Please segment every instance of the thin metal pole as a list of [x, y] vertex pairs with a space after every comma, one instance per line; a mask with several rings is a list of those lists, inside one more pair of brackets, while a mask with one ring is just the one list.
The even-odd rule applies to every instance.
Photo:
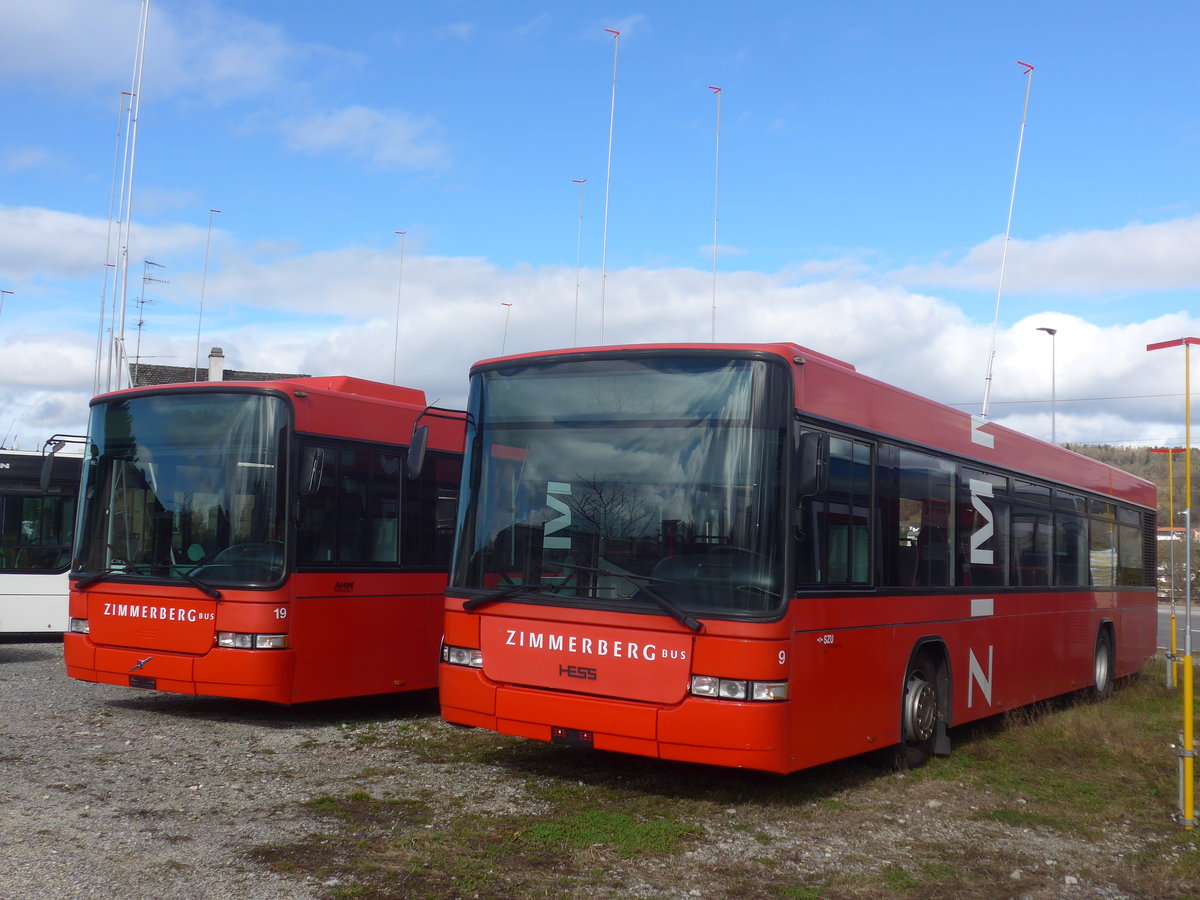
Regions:
[[600, 345], [605, 345], [606, 280], [607, 276], [607, 241], [611, 179], [613, 134], [615, 119], [615, 100], [617, 80], [617, 66], [619, 46], [619, 32], [611, 29], [604, 29], [606, 33], [612, 34], [614, 38], [614, 55], [608, 148], [606, 175], [605, 202], [602, 247], [601, 298], [600, 323]]
[[709, 86], [710, 90], [714, 92], [716, 99], [716, 120], [714, 166], [714, 192], [713, 237], [712, 285], [711, 331], [711, 341], [715, 343], [716, 339], [717, 281], [718, 237], [719, 159], [720, 129], [721, 87]]
[[1168, 449], [1169, 517], [1169, 525], [1171, 530], [1170, 553], [1170, 657], [1167, 667], [1167, 686], [1173, 689], [1176, 685], [1178, 680], [1178, 656], [1176, 610], [1176, 582], [1177, 578], [1175, 546], [1173, 465], [1174, 451]]
[[1027, 80], [1020, 131], [1004, 240], [993, 324], [981, 416], [986, 418], [988, 413], [994, 359], [996, 354], [996, 342], [1001, 298], [1010, 237], [1017, 182], [1027, 116], [1032, 77], [1033, 65], [1019, 61], [1018, 64], [1024, 67]]
[[[123, 206], [125, 210], [123, 225], [124, 235], [120, 273], [121, 286], [120, 297], [119, 338], [113, 343], [119, 343], [121, 353], [128, 363], [128, 356], [124, 349], [128, 278], [129, 250], [137, 135], [140, 111], [141, 88], [148, 23], [150, 0], [143, 0], [139, 25], [139, 33], [135, 58], [133, 85], [131, 92], [128, 167], [128, 178], [124, 185], [125, 191]], [[121, 381], [118, 373], [118, 386]]]
[[1048, 327], [1039, 327], [1037, 330], [1045, 332], [1051, 337], [1052, 349], [1051, 383], [1052, 388], [1051, 403], [1051, 423], [1052, 427], [1051, 442], [1056, 444], [1056, 339], [1057, 329]]
[[394, 340], [393, 344], [394, 354], [392, 380], [393, 385], [397, 383], [399, 340], [399, 335], [401, 311], [401, 296], [405, 253], [406, 231], [393, 232], [401, 237], [400, 248], [400, 266], [397, 293]]
[[116, 254], [109, 266], [113, 269], [113, 293], [110, 305], [105, 382], [105, 390], [111, 390], [113, 385], [113, 367], [118, 358], [118, 334], [116, 326], [118, 311], [118, 297], [121, 285], [121, 270], [120, 263], [126, 251], [125, 221], [126, 217], [125, 202], [126, 184], [130, 177], [130, 124], [133, 113], [133, 94], [129, 92], [122, 92], [123, 101], [122, 114], [125, 123], [123, 143], [121, 154], [121, 169], [119, 191], [117, 197], [117, 241]]
[[1177, 529], [1175, 525], [1173, 464], [1174, 454], [1184, 452], [1185, 448], [1179, 448], [1152, 448], [1151, 453], [1167, 453], [1168, 467], [1168, 529], [1170, 538], [1169, 587], [1170, 608], [1169, 623], [1169, 647], [1166, 659], [1166, 688], [1177, 687], [1179, 674], [1176, 600], [1177, 590], [1177, 566], [1175, 549]]
[[106, 236], [105, 261], [103, 275], [102, 292], [100, 298], [94, 372], [92, 394], [100, 393], [100, 381], [101, 361], [106, 349], [104, 338], [110, 269], [115, 269], [115, 265], [111, 262], [112, 254], [112, 242], [114, 218], [114, 208], [116, 204], [121, 144], [122, 124], [124, 117], [126, 92], [121, 92], [120, 97], [114, 151], [113, 173], [111, 182], [109, 212]]
[[579, 200], [577, 242], [577, 255], [575, 272], [576, 282], [573, 336], [573, 346], [578, 346], [578, 332], [580, 285], [581, 244], [583, 213], [583, 186], [588, 179], [572, 179], [573, 183], [579, 184]]
[[213, 214], [220, 214], [221, 210], [210, 209], [209, 214], [201, 288], [195, 352], [194, 375], [194, 381], [199, 381], [199, 359], [202, 323], [205, 299], [207, 274], [211, 241]]
[[505, 322], [502, 340], [501, 356], [505, 355], [506, 351], [506, 345], [508, 328], [511, 311], [512, 303], [510, 302], [501, 301], [501, 305], [506, 308]]
[[0, 290], [0, 317], [2, 317], [4, 301], [4, 297], [7, 295], [11, 296], [15, 293], [10, 290]]

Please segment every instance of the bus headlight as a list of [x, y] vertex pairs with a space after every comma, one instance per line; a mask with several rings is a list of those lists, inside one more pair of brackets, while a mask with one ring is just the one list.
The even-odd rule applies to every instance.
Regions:
[[478, 668], [482, 668], [482, 651], [474, 648], [466, 648], [442, 644], [441, 660], [448, 664]]
[[695, 696], [726, 700], [743, 701], [747, 700], [758, 701], [782, 701], [788, 699], [788, 682], [762, 682], [720, 678], [715, 676], [693, 675], [690, 682], [690, 693]]
[[224, 648], [241, 649], [286, 649], [288, 645], [288, 634], [253, 634], [229, 632], [217, 632], [217, 646]]
[[89, 619], [69, 618], [68, 623], [68, 633], [89, 634], [90, 630]]

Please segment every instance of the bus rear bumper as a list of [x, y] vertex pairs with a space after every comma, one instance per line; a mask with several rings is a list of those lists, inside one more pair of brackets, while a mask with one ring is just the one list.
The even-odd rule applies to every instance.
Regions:
[[260, 700], [278, 703], [293, 703], [291, 686], [294, 667], [294, 652], [287, 650], [246, 650], [215, 648], [202, 656], [165, 652], [106, 647], [94, 644], [87, 635], [67, 633], [64, 637], [64, 659], [68, 676], [82, 681], [184, 694]]
[[555, 729], [587, 735], [586, 743], [596, 749], [667, 759], [783, 773], [797, 769], [790, 755], [788, 741], [789, 703], [741, 703], [690, 697], [672, 707], [494, 684], [478, 670], [443, 664], [440, 671], [442, 715], [446, 721], [543, 741], [555, 741]]

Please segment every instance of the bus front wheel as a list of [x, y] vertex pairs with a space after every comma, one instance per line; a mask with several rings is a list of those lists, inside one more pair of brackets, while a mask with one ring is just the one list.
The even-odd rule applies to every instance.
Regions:
[[[868, 755], [868, 762], [881, 768], [899, 770], [917, 768], [925, 764], [934, 753], [938, 741], [940, 720], [939, 675], [935, 659], [927, 652], [920, 652], [910, 662], [905, 673], [901, 709], [901, 742], [895, 745]], [[947, 740], [944, 753], [949, 753]]]
[[932, 660], [927, 654], [920, 654], [910, 663], [905, 678], [905, 688], [902, 709], [903, 738], [898, 756], [905, 767], [915, 768], [925, 764], [932, 754], [938, 716], [937, 674]]

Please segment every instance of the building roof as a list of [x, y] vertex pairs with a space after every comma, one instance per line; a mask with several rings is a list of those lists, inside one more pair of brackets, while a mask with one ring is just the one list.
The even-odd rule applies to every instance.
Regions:
[[258, 371], [224, 369], [224, 355], [221, 348], [213, 347], [210, 353], [207, 367], [158, 365], [135, 362], [130, 365], [130, 387], [137, 387], [215, 381], [267, 381], [311, 377], [305, 373], [278, 373]]
[[[209, 370], [203, 366], [198, 370], [194, 367], [143, 364], [131, 366], [131, 386], [136, 387], [182, 383], [205, 382], [209, 381]], [[310, 377], [310, 375], [302, 373], [277, 373], [227, 369], [222, 372], [222, 381], [266, 381]]]

